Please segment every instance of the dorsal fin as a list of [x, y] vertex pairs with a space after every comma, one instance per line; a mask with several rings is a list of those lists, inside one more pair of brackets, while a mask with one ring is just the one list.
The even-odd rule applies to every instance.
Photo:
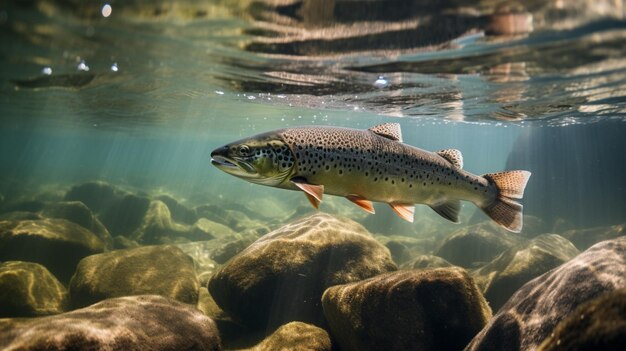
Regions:
[[454, 165], [456, 167], [462, 169], [463, 167], [463, 158], [462, 154], [459, 150], [455, 149], [443, 149], [445, 150], [440, 150], [435, 152], [440, 156], [444, 158]]
[[401, 128], [399, 123], [386, 123], [377, 125], [368, 129], [370, 131], [383, 137], [400, 142], [402, 142], [402, 137]]

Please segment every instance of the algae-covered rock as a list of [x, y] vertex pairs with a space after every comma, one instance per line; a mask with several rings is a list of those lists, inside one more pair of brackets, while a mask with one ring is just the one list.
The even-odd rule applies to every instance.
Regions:
[[440, 257], [435, 256], [431, 255], [419, 255], [402, 264], [400, 268], [405, 270], [416, 269], [439, 268], [450, 267], [454, 266], [453, 264]]
[[361, 280], [396, 269], [387, 248], [379, 243], [360, 225], [350, 220], [337, 218], [326, 214], [319, 213], [291, 223], [262, 237], [229, 261], [215, 273], [209, 282], [208, 288], [218, 305], [234, 318], [254, 329], [272, 330], [281, 325], [296, 320], [320, 325], [324, 324], [320, 300], [323, 291], [329, 286]]
[[487, 265], [472, 274], [494, 311], [498, 309], [510, 298], [512, 294], [524, 284], [534, 278], [568, 261], [580, 253], [567, 239], [555, 234], [543, 234], [526, 243], [514, 247], [506, 251]]
[[467, 272], [459, 267], [422, 270], [403, 271], [384, 274], [359, 282], [331, 287], [327, 289], [322, 298], [323, 308], [332, 334], [344, 351], [393, 350], [461, 350], [486, 323], [491, 316], [491, 311], [482, 295]]
[[617, 239], [598, 243], [568, 262], [538, 277], [522, 286], [502, 307], [489, 323], [472, 341], [467, 347], [467, 351], [480, 350], [535, 350], [542, 341], [548, 337], [558, 323], [564, 320], [576, 307], [605, 293], [620, 289], [626, 288], [626, 236]]
[[598, 227], [582, 229], [574, 229], [566, 231], [561, 235], [569, 240], [580, 250], [585, 250], [598, 242], [617, 238], [626, 235], [626, 224], [617, 225], [602, 227]]
[[456, 265], [468, 268], [472, 268], [488, 262], [506, 250], [516, 245], [520, 244], [526, 240], [518, 235], [503, 230], [498, 230], [486, 225], [479, 224], [457, 230], [445, 239], [439, 248], [434, 254]]
[[109, 248], [112, 244], [112, 238], [109, 232], [104, 226], [94, 215], [86, 205], [79, 201], [65, 201], [67, 202], [62, 202], [47, 204], [40, 212], [43, 217], [52, 218], [60, 218], [65, 219], [82, 226], [98, 236], [105, 244]]
[[87, 257], [80, 261], [69, 286], [70, 302], [73, 307], [82, 307], [108, 298], [133, 295], [152, 294], [160, 295], [193, 305], [197, 304], [199, 283], [197, 279], [191, 258], [178, 248], [171, 246], [148, 246], [132, 249], [114, 251]]
[[300, 322], [291, 322], [282, 326], [270, 335], [266, 337], [263, 341], [253, 347], [245, 350], [248, 351], [289, 351], [293, 350], [306, 351], [330, 351], [332, 347], [331, 341], [327, 332], [323, 329], [316, 326]]
[[0, 221], [0, 261], [12, 260], [36, 262], [42, 264], [54, 274], [57, 278], [63, 282], [69, 281], [79, 260], [90, 255], [103, 252], [104, 244], [96, 235], [79, 225], [64, 219], [44, 219], [40, 220], [10, 221]]
[[13, 317], [31, 317], [62, 313], [65, 309], [67, 304], [67, 290], [45, 267], [37, 263], [16, 261], [7, 261], [0, 264], [0, 318]]
[[0, 344], [7, 350], [189, 350], [205, 350], [216, 351], [221, 349], [219, 336], [214, 322], [194, 307], [159, 296], [145, 295], [110, 299], [88, 307], [59, 315], [27, 319], [8, 319], [0, 320]]
[[581, 305], [565, 319], [561, 321], [547, 339], [539, 346], [538, 351], [599, 350], [610, 351], [620, 351], [626, 349], [626, 289], [619, 289], [596, 298]]

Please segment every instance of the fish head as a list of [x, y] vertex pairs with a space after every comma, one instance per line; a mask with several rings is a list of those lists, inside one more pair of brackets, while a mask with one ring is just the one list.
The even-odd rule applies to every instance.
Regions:
[[295, 158], [293, 153], [289, 147], [282, 139], [278, 133], [267, 133], [233, 142], [216, 149], [211, 153], [211, 163], [219, 169], [227, 173], [254, 183], [272, 186], [276, 186], [290, 177], [294, 171], [295, 167]]

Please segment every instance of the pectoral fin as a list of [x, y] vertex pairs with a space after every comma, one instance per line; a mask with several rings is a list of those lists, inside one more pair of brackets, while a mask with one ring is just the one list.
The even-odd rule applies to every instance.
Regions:
[[300, 189], [305, 192], [307, 198], [315, 208], [318, 208], [320, 203], [321, 203], [324, 190], [324, 185], [316, 185], [310, 184], [303, 178], [297, 177], [291, 179], [291, 182]]
[[351, 194], [346, 196], [346, 198], [360, 207], [364, 210], [369, 213], [374, 214], [375, 212], [372, 202], [360, 196]]
[[395, 213], [401, 218], [409, 222], [413, 223], [414, 219], [414, 216], [415, 206], [411, 204], [410, 204], [389, 203], [391, 204], [389, 204]]
[[437, 205], [431, 205], [430, 207], [441, 216], [455, 223], [459, 223], [459, 214], [461, 207], [461, 203], [457, 199], [452, 201], [448, 201]]

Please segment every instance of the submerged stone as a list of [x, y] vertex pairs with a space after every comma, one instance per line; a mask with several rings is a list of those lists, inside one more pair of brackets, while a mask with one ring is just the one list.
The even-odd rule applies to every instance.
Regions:
[[404, 271], [383, 274], [360, 282], [330, 287], [324, 294], [322, 300], [325, 315], [330, 326], [331, 332], [343, 351], [394, 350], [461, 350], [486, 323], [491, 316], [491, 311], [482, 295], [467, 272], [460, 267]]
[[454, 266], [453, 264], [440, 257], [431, 255], [419, 255], [402, 264], [400, 268], [405, 270], [416, 269], [439, 268], [450, 267]]
[[166, 204], [171, 213], [172, 218], [174, 221], [190, 225], [196, 222], [198, 219], [196, 211], [185, 206], [181, 204], [178, 200], [168, 195], [161, 195], [155, 198]]
[[96, 235], [79, 225], [64, 219], [44, 219], [40, 220], [10, 221], [0, 221], [0, 261], [14, 260], [36, 262], [42, 264], [54, 274], [61, 282], [68, 282], [74, 271], [79, 260], [90, 255], [103, 252], [104, 244]]
[[119, 197], [115, 188], [107, 183], [103, 182], [89, 182], [74, 186], [66, 193], [65, 198], [66, 201], [80, 201], [90, 208], [93, 212], [98, 212], [102, 209], [108, 206]]
[[296, 320], [319, 325], [324, 325], [320, 299], [324, 290], [330, 286], [361, 280], [396, 269], [388, 250], [374, 239], [365, 228], [353, 221], [334, 217], [327, 214], [319, 213], [291, 223], [262, 237], [229, 261], [215, 273], [209, 282], [208, 287], [217, 304], [234, 318], [253, 329], [272, 330], [283, 324]]
[[67, 303], [67, 290], [45, 267], [37, 263], [16, 261], [7, 261], [0, 264], [0, 318], [13, 317], [28, 317], [41, 316], [61, 313], [65, 310]]
[[68, 201], [48, 204], [40, 212], [43, 217], [52, 218], [60, 218], [68, 220], [81, 226], [95, 234], [109, 247], [112, 245], [112, 237], [106, 228], [94, 215], [86, 205], [79, 201]]
[[216, 351], [221, 349], [219, 335], [214, 322], [194, 307], [159, 296], [143, 295], [110, 299], [88, 307], [59, 315], [29, 319], [8, 319], [0, 320], [0, 345], [7, 349], [16, 350], [196, 350]]
[[304, 351], [331, 351], [332, 347], [331, 341], [329, 335], [324, 329], [308, 324], [301, 322], [291, 322], [282, 326], [275, 331], [258, 344], [244, 351], [268, 351], [266, 350], [279, 351], [297, 350]]
[[608, 293], [581, 305], [565, 319], [561, 321], [547, 339], [539, 346], [538, 351], [598, 350], [611, 351], [626, 350], [626, 288]]
[[536, 277], [568, 261], [580, 253], [567, 239], [555, 234], [544, 234], [533, 239], [527, 243], [516, 246], [504, 252], [487, 265], [473, 273], [474, 278], [494, 310], [498, 310], [522, 285]]
[[178, 248], [171, 246], [147, 246], [138, 248], [123, 250], [119, 250], [87, 257], [80, 261], [69, 287], [71, 305], [76, 308], [86, 306], [105, 299], [115, 297], [148, 294], [160, 295], [193, 305], [197, 303], [199, 285], [191, 258]]
[[480, 224], [472, 226], [460, 229], [456, 231], [446, 238], [436, 252], [435, 250], [435, 255], [443, 258], [456, 265], [467, 268], [473, 268], [489, 262], [504, 251], [527, 240], [518, 235], [508, 232], [503, 229], [497, 230], [491, 227]]
[[626, 288], [626, 236], [617, 239], [598, 243], [566, 263], [538, 277], [522, 286], [502, 307], [489, 323], [472, 341], [465, 350], [469, 351], [480, 350], [535, 350], [542, 341], [548, 337], [557, 324], [564, 320], [576, 307], [605, 293], [620, 289]]

